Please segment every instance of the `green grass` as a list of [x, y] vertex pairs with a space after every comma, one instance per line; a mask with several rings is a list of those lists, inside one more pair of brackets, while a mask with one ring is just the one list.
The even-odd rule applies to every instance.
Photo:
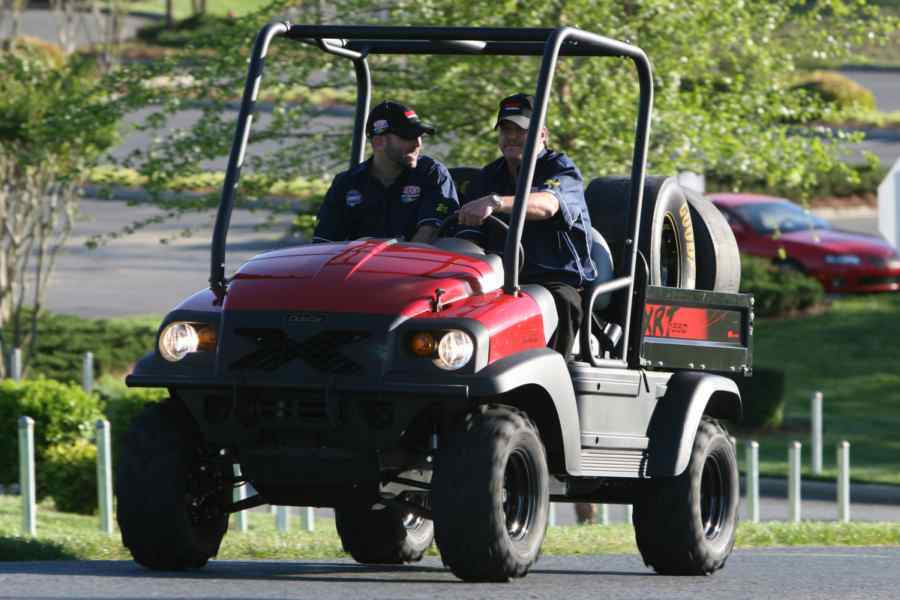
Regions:
[[[0, 560], [128, 560], [131, 556], [122, 545], [118, 532], [111, 538], [99, 531], [97, 517], [55, 512], [50, 501], [42, 503], [38, 510], [38, 537], [32, 538], [19, 536], [21, 524], [21, 500], [3, 495], [0, 499]], [[317, 519], [315, 533], [300, 531], [296, 519], [291, 533], [276, 533], [273, 516], [265, 512], [251, 512], [249, 520], [249, 531], [245, 533], [231, 531], [224, 537], [218, 559], [323, 559], [346, 558], [332, 520]], [[861, 545], [900, 545], [900, 523], [850, 523], [803, 522], [799, 524], [778, 523], [740, 524], [736, 547]], [[607, 526], [597, 525], [556, 527], [549, 529], [541, 551], [547, 555], [606, 554], [637, 553], [632, 526], [620, 523]], [[436, 547], [432, 546], [428, 555], [438, 556]]]
[[[212, 15], [225, 16], [231, 11], [236, 16], [240, 16], [254, 12], [271, 3], [271, 0], [207, 0], [207, 12]], [[165, 15], [166, 5], [165, 0], [149, 0], [140, 2], [134, 2], [129, 5], [129, 10], [154, 14]], [[175, 19], [181, 19], [191, 16], [191, 0], [174, 0]]]
[[854, 481], [900, 484], [900, 376], [897, 342], [900, 337], [900, 294], [839, 298], [827, 313], [805, 318], [757, 321], [754, 331], [754, 365], [762, 367], [780, 368], [786, 371], [785, 410], [785, 426], [779, 432], [736, 434], [741, 439], [754, 438], [760, 443], [760, 470], [763, 475], [785, 476], [787, 472], [787, 444], [794, 439], [803, 443], [804, 476], [809, 476], [810, 428], [810, 397], [816, 389], [824, 394], [824, 474], [825, 479], [836, 476], [836, 446], [842, 439], [851, 442], [851, 476]]

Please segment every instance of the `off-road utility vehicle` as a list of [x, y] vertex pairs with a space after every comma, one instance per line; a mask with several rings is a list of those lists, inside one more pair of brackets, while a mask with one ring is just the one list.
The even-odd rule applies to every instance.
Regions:
[[[673, 178], [644, 178], [653, 93], [650, 62], [640, 48], [573, 28], [548, 29], [298, 26], [277, 22], [263, 27], [255, 42], [213, 238], [210, 288], [196, 293], [166, 316], [159, 331], [157, 348], [141, 360], [126, 380], [129, 386], [169, 388], [169, 400], [146, 408], [133, 422], [117, 463], [118, 520], [124, 543], [140, 565], [163, 570], [203, 566], [217, 552], [231, 513], [262, 504], [334, 507], [338, 532], [346, 551], [362, 564], [418, 561], [434, 539], [445, 564], [462, 580], [493, 581], [524, 576], [538, 557], [547, 525], [550, 502], [631, 503], [638, 547], [646, 563], [662, 574], [706, 574], [722, 568], [734, 544], [739, 492], [735, 452], [719, 419], [740, 419], [741, 401], [734, 381], [712, 373], [747, 374], [751, 366], [752, 299], [737, 292], [737, 253], [726, 223], [702, 197], [685, 194]], [[380, 53], [413, 54], [542, 56], [536, 101], [502, 259], [464, 240], [442, 238], [429, 245], [379, 238], [293, 247], [258, 255], [226, 279], [224, 264], [226, 236], [267, 49], [276, 35], [307, 43], [353, 62], [359, 88], [350, 165], [361, 162], [372, 86], [366, 56]], [[640, 89], [631, 177], [596, 178], [587, 188], [598, 266], [611, 269], [611, 277], [584, 291], [585, 315], [576, 355], [567, 358], [545, 347], [558, 321], [548, 290], [518, 283], [526, 191], [532, 188], [538, 129], [545, 120], [554, 72], [559, 56], [615, 56], [633, 60]], [[233, 487], [249, 481], [259, 494], [233, 503]]]

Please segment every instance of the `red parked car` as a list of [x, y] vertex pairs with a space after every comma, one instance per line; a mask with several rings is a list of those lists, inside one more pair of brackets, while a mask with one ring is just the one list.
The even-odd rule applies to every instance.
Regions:
[[708, 196], [726, 217], [736, 237], [741, 253], [770, 259], [786, 267], [797, 269], [820, 281], [827, 292], [880, 292], [900, 290], [900, 252], [881, 237], [834, 229], [828, 221], [814, 215], [791, 201], [782, 198], [756, 194], [734, 193], [718, 193]]

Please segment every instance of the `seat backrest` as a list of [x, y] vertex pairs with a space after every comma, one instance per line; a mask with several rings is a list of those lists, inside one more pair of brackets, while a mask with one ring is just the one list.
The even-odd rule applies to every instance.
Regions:
[[[598, 232], [596, 228], [592, 228], [591, 258], [597, 269], [596, 283], [602, 283], [611, 280], [614, 275], [614, 268], [612, 256], [610, 249], [604, 237]], [[593, 308], [595, 313], [603, 310], [609, 305], [610, 299], [612, 294], [605, 294], [597, 298]]]

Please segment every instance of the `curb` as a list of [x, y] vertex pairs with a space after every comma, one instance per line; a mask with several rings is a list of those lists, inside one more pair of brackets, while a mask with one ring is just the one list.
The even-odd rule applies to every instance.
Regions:
[[827, 219], [831, 219], [839, 217], [846, 218], [877, 218], [877, 210], [875, 207], [863, 206], [850, 206], [852, 207], [838, 208], [831, 207], [811, 208], [810, 211], [815, 215]]
[[[850, 485], [850, 499], [851, 503], [890, 505], [900, 506], [900, 486], [876, 484], [862, 484], [856, 483]], [[803, 480], [801, 484], [801, 498], [807, 500], [814, 500], [837, 501], [837, 482], [809, 481]], [[779, 498], [787, 499], [787, 480], [778, 478], [760, 477], [760, 497]], [[741, 475], [741, 490], [745, 493], [745, 477]]]

